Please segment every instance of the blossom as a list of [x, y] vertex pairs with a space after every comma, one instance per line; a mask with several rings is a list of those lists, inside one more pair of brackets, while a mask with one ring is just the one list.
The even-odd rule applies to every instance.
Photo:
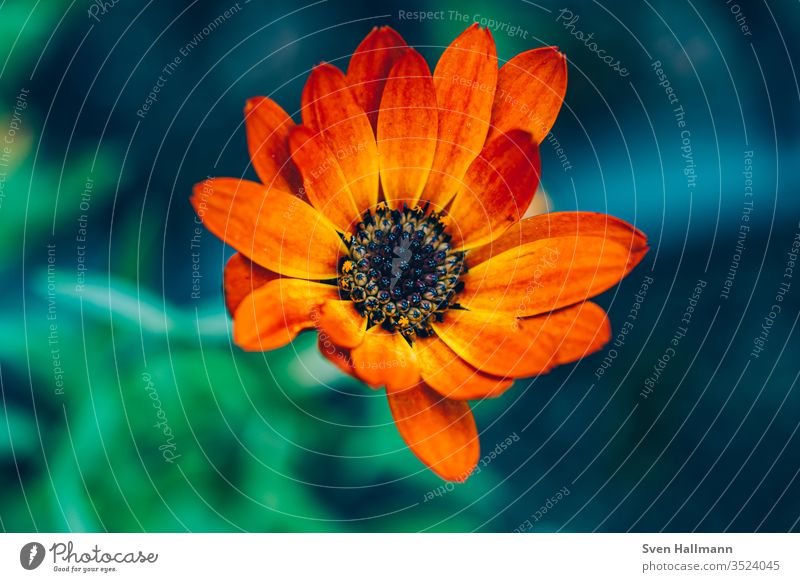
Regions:
[[501, 395], [518, 378], [535, 376], [599, 350], [610, 339], [610, 324], [603, 309], [588, 299], [616, 285], [648, 252], [645, 235], [620, 219], [593, 212], [559, 212], [524, 218], [540, 182], [539, 143], [548, 135], [564, 99], [567, 78], [565, 57], [554, 47], [537, 48], [517, 55], [500, 67], [491, 33], [473, 24], [445, 50], [432, 75], [424, 58], [389, 27], [374, 29], [355, 50], [346, 73], [325, 62], [312, 70], [302, 94], [301, 126], [270, 98], [254, 97], [245, 106], [247, 138], [251, 160], [260, 182], [216, 177], [197, 185], [191, 201], [206, 227], [237, 251], [225, 267], [225, 302], [233, 317], [233, 341], [244, 350], [267, 351], [286, 345], [304, 330], [317, 329], [320, 352], [338, 367], [374, 388], [385, 388], [391, 413], [402, 438], [427, 466], [445, 480], [466, 480], [479, 458], [478, 430], [468, 401]]

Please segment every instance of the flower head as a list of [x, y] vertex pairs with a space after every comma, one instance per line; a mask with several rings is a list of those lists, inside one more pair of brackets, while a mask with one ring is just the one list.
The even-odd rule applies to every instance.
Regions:
[[610, 325], [603, 309], [586, 300], [614, 286], [638, 264], [648, 250], [645, 235], [622, 220], [596, 213], [562, 212], [523, 218], [537, 189], [540, 175], [539, 144], [551, 130], [566, 92], [566, 61], [554, 47], [534, 49], [516, 56], [499, 68], [491, 32], [474, 24], [445, 50], [432, 75], [423, 57], [389, 27], [374, 29], [353, 53], [346, 75], [327, 63], [313, 69], [302, 94], [302, 125], [297, 125], [272, 99], [251, 98], [244, 110], [251, 159], [261, 183], [222, 177], [197, 185], [191, 201], [206, 227], [238, 251], [225, 267], [225, 301], [234, 319], [234, 341], [245, 350], [266, 351], [285, 345], [304, 329], [318, 330], [320, 351], [342, 370], [387, 393], [390, 409], [402, 437], [416, 455], [444, 480], [465, 480], [479, 459], [478, 431], [467, 401], [500, 395], [518, 378], [537, 375], [598, 350], [610, 339]]

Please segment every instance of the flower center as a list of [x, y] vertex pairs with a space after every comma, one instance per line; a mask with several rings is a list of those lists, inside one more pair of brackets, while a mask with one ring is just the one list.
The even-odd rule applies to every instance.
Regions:
[[463, 252], [454, 251], [450, 245], [451, 238], [437, 213], [418, 207], [393, 210], [379, 202], [374, 211], [366, 210], [353, 235], [344, 237], [350, 251], [340, 264], [339, 287], [344, 297], [353, 301], [360, 314], [368, 319], [368, 326], [381, 325], [389, 331], [398, 331], [411, 343], [417, 336], [426, 337], [432, 333], [431, 323], [442, 320], [444, 312], [455, 304], [456, 295], [464, 287], [459, 277], [467, 271]]

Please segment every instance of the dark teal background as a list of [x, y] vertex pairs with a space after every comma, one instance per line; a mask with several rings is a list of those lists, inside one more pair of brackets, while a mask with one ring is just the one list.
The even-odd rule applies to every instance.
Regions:
[[[800, 270], [785, 278], [800, 218], [800, 92], [795, 64], [800, 11], [796, 2], [741, 2], [738, 24], [730, 2], [425, 2], [244, 2], [206, 36], [201, 31], [236, 3], [230, 1], [109, 3], [18, 1], [0, 3], [0, 139], [9, 138], [0, 199], [0, 528], [6, 531], [513, 531], [797, 531], [800, 514], [800, 394], [797, 385]], [[316, 351], [313, 333], [272, 354], [245, 354], [232, 344], [221, 292], [222, 268], [231, 251], [203, 229], [198, 250], [191, 247], [196, 225], [188, 199], [193, 184], [210, 175], [255, 177], [248, 159], [241, 109], [249, 96], [270, 95], [295, 116], [307, 70], [324, 59], [345, 68], [351, 52], [374, 25], [391, 25], [433, 63], [466, 23], [452, 19], [423, 22], [399, 19], [398, 12], [422, 9], [485, 16], [527, 32], [526, 38], [495, 32], [500, 60], [537, 46], [557, 44], [569, 59], [569, 93], [553, 132], [570, 164], [565, 170], [551, 141], [542, 145], [544, 186], [553, 209], [604, 211], [632, 222], [650, 236], [652, 252], [622, 284], [599, 297], [618, 333], [646, 277], [654, 278], [624, 345], [522, 383], [498, 399], [474, 404], [485, 455], [510, 436], [512, 443], [482, 464], [467, 484], [446, 487], [407, 450], [393, 427], [384, 397], [336, 371]], [[651, 63], [660, 60], [684, 111], [697, 185], [688, 186], [681, 130]], [[706, 283], [685, 334], [647, 399], [640, 394], [678, 328], [698, 280]], [[145, 118], [136, 115], [161, 73], [199, 33], [202, 37], [168, 77]], [[625, 78], [600, 61], [570, 30], [587, 33], [630, 72]], [[758, 358], [750, 355], [782, 282], [790, 283]], [[745, 151], [752, 152], [752, 198], [745, 198]], [[202, 276], [199, 299], [192, 298], [193, 259]], [[580, 17], [569, 30], [558, 17], [563, 7]], [[735, 261], [730, 297], [720, 296]], [[613, 362], [599, 380], [595, 374], [605, 358]], [[741, 225], [750, 227], [737, 252]]]

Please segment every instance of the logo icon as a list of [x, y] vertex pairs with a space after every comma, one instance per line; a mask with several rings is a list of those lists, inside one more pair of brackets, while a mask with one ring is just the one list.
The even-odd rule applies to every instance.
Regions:
[[44, 559], [46, 552], [44, 546], [37, 542], [29, 542], [23, 546], [20, 552], [20, 562], [23, 568], [27, 570], [33, 570], [40, 566]]
[[413, 252], [410, 250], [411, 240], [404, 238], [400, 240], [400, 244], [392, 249], [395, 257], [392, 261], [391, 270], [392, 274], [392, 278], [390, 286], [390, 291], [393, 291], [396, 285], [402, 277], [404, 273], [404, 267], [407, 269], [410, 262], [413, 256]]

